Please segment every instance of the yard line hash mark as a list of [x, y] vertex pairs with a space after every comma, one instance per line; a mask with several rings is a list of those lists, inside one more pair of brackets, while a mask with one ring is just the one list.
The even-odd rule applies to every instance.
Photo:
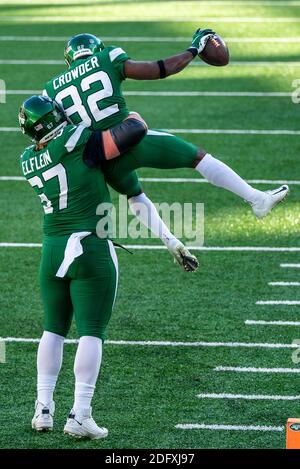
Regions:
[[214, 368], [214, 371], [221, 372], [227, 372], [227, 371], [231, 372], [244, 373], [242, 372], [253, 373], [300, 373], [300, 368], [278, 368], [248, 367], [247, 367], [225, 366], [218, 366]]
[[289, 401], [300, 400], [300, 395], [261, 395], [255, 394], [251, 395], [243, 394], [219, 393], [205, 393], [203, 394], [199, 394], [196, 396], [200, 399], [231, 399], [254, 400], [272, 400], [279, 401], [277, 400]]
[[283, 326], [296, 326], [296, 327], [300, 326], [300, 322], [298, 321], [293, 321], [275, 320], [271, 321], [263, 320], [246, 320], [245, 323], [247, 325], [264, 325]]
[[273, 286], [300, 286], [300, 282], [291, 282], [279, 281], [277, 282], [269, 282], [268, 285]]
[[273, 432], [284, 432], [284, 426], [276, 426], [254, 425], [247, 425], [249, 426], [241, 425], [235, 425], [213, 424], [201, 424], [177, 424], [174, 428], [185, 430], [199, 429], [202, 430], [212, 430], [235, 431], [262, 431], [264, 432], [268, 431]]
[[265, 301], [258, 301], [257, 300], [256, 305], [300, 305], [300, 301], [296, 300], [267, 300]]

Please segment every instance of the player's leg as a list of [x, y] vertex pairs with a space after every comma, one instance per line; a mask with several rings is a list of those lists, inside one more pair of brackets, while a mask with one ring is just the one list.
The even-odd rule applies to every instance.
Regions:
[[80, 338], [74, 365], [75, 383], [74, 404], [64, 429], [65, 433], [80, 437], [88, 437], [92, 439], [105, 438], [108, 433], [107, 429], [97, 426], [91, 415], [91, 404], [101, 364], [102, 352], [102, 343], [105, 337], [105, 331], [111, 315], [116, 293], [118, 273], [117, 258], [111, 241], [100, 239], [93, 235], [82, 241], [83, 253], [74, 263], [70, 270], [73, 277], [71, 284], [71, 295], [74, 306], [74, 312], [78, 333]]
[[228, 190], [234, 193], [243, 199], [251, 205], [254, 215], [258, 218], [263, 218], [280, 202], [287, 196], [289, 189], [287, 185], [284, 185], [274, 190], [264, 192], [256, 189], [250, 185], [228, 166], [203, 150], [198, 149], [197, 154], [197, 161], [195, 165], [195, 169], [208, 180], [211, 184]]
[[68, 332], [71, 322], [73, 309], [70, 296], [68, 279], [59, 279], [55, 277], [55, 269], [53, 269], [53, 260], [62, 258], [64, 247], [47, 245], [43, 245], [43, 250], [40, 268], [40, 281], [41, 295], [44, 308], [45, 319], [44, 324], [44, 332], [39, 344], [37, 358], [37, 394], [35, 414], [32, 420], [32, 428], [39, 431], [48, 430], [52, 430], [53, 426], [53, 418], [55, 407], [53, 399], [53, 394], [55, 389], [57, 378], [61, 368], [63, 352], [64, 339]]
[[155, 206], [143, 191], [137, 175], [135, 171], [121, 171], [112, 169], [118, 166], [116, 159], [111, 166], [111, 170], [106, 173], [106, 180], [111, 187], [118, 192], [127, 196], [129, 206], [132, 212], [141, 223], [149, 229], [156, 236], [160, 238], [171, 254], [176, 262], [186, 271], [196, 271], [199, 265], [197, 258], [189, 252], [182, 242], [177, 239], [170, 231], [161, 218]]
[[263, 192], [256, 189], [250, 185], [228, 166], [205, 151], [186, 141], [165, 132], [150, 130], [142, 142], [120, 158], [116, 163], [120, 169], [134, 170], [143, 167], [153, 167], [162, 169], [189, 168], [193, 168], [208, 180], [211, 184], [228, 190], [234, 193], [249, 203], [252, 207], [254, 214], [259, 218], [261, 218], [269, 213], [271, 209], [287, 195], [288, 191], [288, 186], [282, 186], [273, 191]]

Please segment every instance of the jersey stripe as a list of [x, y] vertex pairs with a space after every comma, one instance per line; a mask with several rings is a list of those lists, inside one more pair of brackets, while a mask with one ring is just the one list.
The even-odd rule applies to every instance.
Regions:
[[115, 302], [117, 293], [118, 285], [118, 279], [119, 275], [118, 266], [118, 260], [113, 242], [110, 240], [108, 240], [108, 244], [110, 252], [111, 257], [115, 268], [116, 274], [116, 283], [114, 296], [113, 305], [112, 307], [114, 307]]
[[112, 63], [118, 56], [120, 56], [121, 54], [125, 54], [125, 51], [121, 48], [117, 48], [113, 49], [113, 50], [109, 52], [109, 56]]
[[80, 138], [82, 133], [86, 127], [82, 125], [79, 125], [76, 129], [75, 131], [66, 143], [65, 146], [68, 152], [72, 152], [76, 146]]

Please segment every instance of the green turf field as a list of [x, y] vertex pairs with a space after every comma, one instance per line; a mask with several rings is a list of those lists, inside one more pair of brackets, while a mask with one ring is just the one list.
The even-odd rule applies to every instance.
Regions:
[[[6, 364], [0, 364], [0, 448], [284, 448], [285, 442], [284, 427], [287, 417], [300, 417], [299, 364], [292, 362], [292, 341], [300, 338], [298, 304], [255, 304], [259, 301], [300, 301], [299, 285], [269, 286], [269, 282], [299, 282], [299, 269], [279, 265], [300, 263], [300, 229], [299, 106], [292, 102], [293, 81], [300, 78], [300, 1], [146, 1], [120, 0], [0, 1], [0, 78], [6, 82], [6, 103], [0, 104], [0, 266], [0, 337], [38, 339], [42, 331], [42, 316], [37, 277], [40, 251], [38, 247], [17, 247], [6, 243], [41, 243], [42, 212], [28, 184], [11, 178], [20, 175], [18, 158], [27, 141], [16, 129], [18, 106], [28, 95], [27, 90], [41, 90], [45, 82], [63, 69], [63, 48], [67, 37], [80, 32], [90, 32], [104, 38], [106, 44], [120, 45], [134, 59], [159, 59], [179, 52], [189, 45], [189, 40], [197, 26], [211, 27], [228, 40], [232, 64], [222, 69], [206, 66], [191, 66], [177, 76], [155, 82], [125, 82], [129, 109], [139, 111], [152, 128], [178, 129], [181, 136], [203, 147], [238, 171], [245, 179], [258, 181], [256, 187], [264, 190], [278, 186], [277, 181], [291, 181], [289, 198], [264, 221], [255, 221], [248, 206], [233, 195], [202, 182], [162, 182], [161, 178], [198, 178], [199, 174], [189, 170], [164, 171], [146, 169], [139, 172], [146, 192], [154, 202], [201, 202], [205, 204], [205, 248], [219, 248], [197, 251], [201, 266], [197, 273], [189, 275], [180, 271], [164, 249], [135, 249], [132, 256], [119, 249], [120, 279], [118, 298], [108, 333], [110, 341], [129, 341], [124, 344], [108, 343], [105, 349], [101, 376], [93, 404], [94, 418], [109, 429], [109, 438], [99, 442], [74, 441], [62, 434], [63, 425], [72, 404], [74, 344], [66, 344], [63, 369], [57, 386], [55, 432], [38, 436], [29, 429], [35, 396], [36, 343], [11, 342], [6, 345]], [[123, 244], [161, 246], [156, 239], [126, 239]], [[248, 321], [293, 321], [296, 325], [244, 324]], [[178, 92], [209, 92], [215, 95], [178, 96]], [[201, 429], [182, 429], [176, 425], [203, 424]], [[242, 426], [240, 431], [222, 429], [222, 425]], [[250, 134], [250, 130], [265, 130], [264, 134]], [[240, 399], [238, 395], [251, 395], [253, 399]], [[217, 133], [203, 133], [203, 129], [221, 131]], [[235, 367], [230, 372], [218, 367]], [[69, 337], [76, 338], [75, 327]], [[247, 247], [266, 248], [248, 251]], [[262, 394], [270, 398], [258, 399]], [[188, 133], [193, 128], [199, 133]]]

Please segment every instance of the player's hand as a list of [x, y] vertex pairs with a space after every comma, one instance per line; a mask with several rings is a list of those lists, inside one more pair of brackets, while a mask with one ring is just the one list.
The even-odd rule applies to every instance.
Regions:
[[194, 54], [192, 55], [196, 55], [202, 52], [205, 47], [207, 42], [209, 38], [213, 37], [215, 33], [213, 30], [209, 29], [201, 29], [199, 28], [194, 34], [192, 39], [192, 43], [188, 50], [189, 50]]

